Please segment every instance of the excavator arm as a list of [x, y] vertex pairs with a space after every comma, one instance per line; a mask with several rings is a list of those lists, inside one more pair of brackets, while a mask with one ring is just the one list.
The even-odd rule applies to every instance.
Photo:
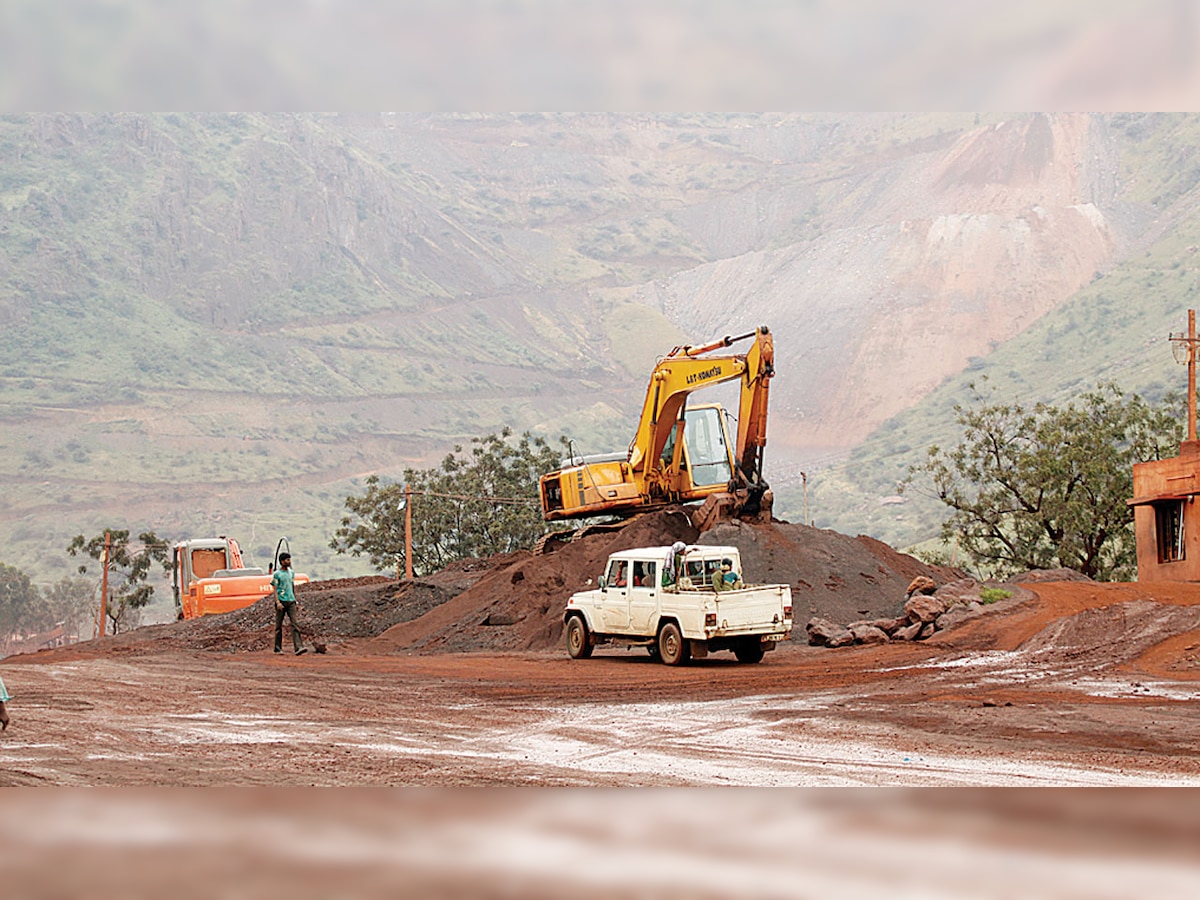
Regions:
[[761, 481], [762, 454], [766, 443], [768, 405], [770, 381], [774, 374], [774, 355], [772, 338], [765, 326], [758, 330], [756, 340], [746, 358], [739, 404], [738, 431], [735, 455], [739, 469], [747, 480]]
[[[637, 429], [629, 450], [629, 464], [632, 471], [647, 473], [656, 469], [678, 469], [683, 415], [689, 396], [694, 391], [737, 379], [741, 380], [737, 439], [734, 454], [735, 463], [747, 480], [760, 480], [762, 453], [766, 440], [769, 382], [774, 373], [773, 339], [764, 325], [752, 333], [734, 337], [728, 336], [698, 347], [686, 346], [676, 348], [659, 362], [653, 371]], [[711, 356], [705, 355], [751, 337], [756, 339], [747, 355]], [[674, 433], [675, 437], [672, 459], [663, 460], [663, 452]]]
[[[747, 512], [770, 514], [770, 494], [760, 472], [766, 436], [769, 383], [774, 374], [773, 338], [765, 326], [743, 335], [724, 337], [703, 345], [676, 347], [656, 364], [649, 382], [638, 425], [625, 457], [579, 460], [541, 477], [540, 490], [544, 517], [549, 520], [633, 512], [669, 503], [706, 501], [699, 513], [706, 524], [693, 520], [702, 531], [720, 519]], [[737, 380], [741, 381], [737, 437], [731, 453], [720, 406], [711, 403], [688, 408], [689, 395], [699, 390]], [[750, 337], [755, 340], [747, 354], [722, 354], [718, 352]]]

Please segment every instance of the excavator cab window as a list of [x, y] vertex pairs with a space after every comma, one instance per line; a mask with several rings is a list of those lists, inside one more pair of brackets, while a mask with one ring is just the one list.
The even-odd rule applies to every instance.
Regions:
[[700, 486], [728, 483], [732, 478], [729, 447], [719, 408], [707, 407], [686, 410], [686, 427], [685, 442], [691, 465], [691, 476], [693, 485]]
[[[662, 452], [660, 456], [661, 461], [664, 466], [668, 466], [672, 463], [674, 455], [675, 441], [676, 430], [673, 427], [670, 431]], [[681, 467], [686, 468], [686, 463], [684, 462]]]
[[227, 568], [229, 564], [225, 549], [194, 549], [191, 554], [192, 577], [196, 579], [210, 578], [215, 571]]

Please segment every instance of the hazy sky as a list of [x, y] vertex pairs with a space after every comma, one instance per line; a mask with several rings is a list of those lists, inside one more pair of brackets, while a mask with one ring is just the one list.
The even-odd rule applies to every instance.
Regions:
[[9, 110], [55, 109], [488, 110], [614, 110], [1163, 109], [1194, 108], [1200, 85], [1195, 47], [1200, 30], [1192, 0], [800, 0], [207, 0], [9, 0], [0, 6], [0, 105]]

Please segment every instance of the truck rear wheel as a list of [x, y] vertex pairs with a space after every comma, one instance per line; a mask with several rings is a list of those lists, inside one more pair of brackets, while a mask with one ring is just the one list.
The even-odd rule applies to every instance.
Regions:
[[753, 664], [760, 662], [764, 656], [764, 651], [760, 642], [756, 638], [752, 641], [747, 641], [737, 646], [734, 650], [735, 655], [740, 663]]
[[690, 649], [687, 641], [683, 638], [679, 627], [673, 622], [667, 622], [661, 627], [658, 637], [658, 646], [660, 659], [665, 664], [671, 666], [677, 666], [687, 662], [690, 657]]
[[569, 620], [566, 627], [566, 640], [568, 652], [572, 659], [586, 659], [592, 655], [593, 643], [586, 625], [580, 616], [574, 615]]

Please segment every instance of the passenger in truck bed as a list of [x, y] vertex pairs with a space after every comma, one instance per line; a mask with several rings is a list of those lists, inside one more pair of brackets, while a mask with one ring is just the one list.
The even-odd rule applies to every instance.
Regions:
[[713, 587], [718, 592], [734, 590], [740, 589], [743, 585], [739, 574], [733, 571], [732, 566], [732, 560], [726, 559], [721, 560], [721, 569], [714, 579]]

